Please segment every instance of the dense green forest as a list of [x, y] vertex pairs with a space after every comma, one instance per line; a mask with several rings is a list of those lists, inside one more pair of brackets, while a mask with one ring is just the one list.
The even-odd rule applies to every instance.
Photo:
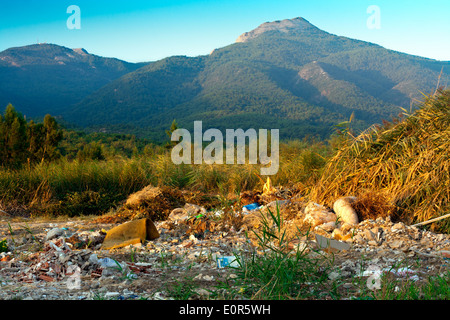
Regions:
[[25, 164], [32, 165], [41, 162], [47, 162], [55, 160], [61, 156], [58, 149], [58, 145], [62, 138], [62, 133], [55, 119], [49, 115], [45, 116], [43, 123], [35, 123], [34, 121], [26, 122], [22, 114], [16, 111], [10, 103], [6, 108], [4, 115], [0, 115], [0, 162], [2, 167], [11, 168], [19, 168]]
[[149, 155], [165, 150], [164, 146], [154, 144], [148, 139], [138, 138], [134, 135], [126, 134], [88, 133], [84, 131], [63, 128], [52, 115], [46, 115], [41, 123], [31, 120], [27, 122], [22, 114], [10, 104], [6, 108], [4, 113], [0, 115], [0, 166], [4, 168], [17, 169], [26, 165], [30, 167], [40, 163], [49, 162], [61, 159], [84, 161], [89, 160], [104, 160], [108, 158], [121, 157], [129, 158], [139, 155]]

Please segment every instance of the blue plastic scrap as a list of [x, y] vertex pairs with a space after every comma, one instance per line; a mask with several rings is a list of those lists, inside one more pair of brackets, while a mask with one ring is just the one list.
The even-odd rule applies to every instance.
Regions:
[[243, 207], [244, 212], [245, 211], [248, 211], [255, 210], [260, 208], [260, 205], [257, 203], [254, 203], [247, 205]]

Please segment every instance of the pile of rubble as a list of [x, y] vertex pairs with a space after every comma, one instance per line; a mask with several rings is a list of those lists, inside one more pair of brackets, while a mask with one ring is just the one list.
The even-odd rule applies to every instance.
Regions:
[[[136, 224], [120, 223], [99, 223], [97, 219], [90, 221], [76, 221], [33, 223], [25, 229], [21, 222], [0, 224], [0, 237], [8, 238], [9, 252], [0, 253], [0, 299], [99, 299], [169, 299], [165, 285], [174, 279], [189, 276], [202, 285], [198, 295], [206, 298], [211, 291], [206, 289], [227, 277], [235, 277], [228, 265], [234, 261], [229, 258], [257, 251], [257, 243], [251, 233], [260, 231], [268, 211], [280, 213], [289, 236], [289, 249], [303, 248], [312, 253], [320, 252], [334, 255], [335, 270], [329, 274], [330, 280], [341, 279], [348, 282], [355, 276], [371, 276], [371, 272], [391, 268], [402, 259], [414, 258], [423, 262], [418, 270], [404, 269], [404, 274], [448, 271], [450, 254], [450, 235], [438, 234], [399, 222], [393, 223], [388, 216], [360, 221], [351, 205], [355, 199], [347, 198], [340, 200], [332, 210], [315, 203], [305, 203], [296, 198], [283, 199], [279, 195], [273, 200], [266, 196], [266, 204], [251, 203], [229, 214], [226, 220], [222, 210], [208, 210], [203, 206], [187, 203], [181, 207], [172, 209], [165, 220], [151, 222], [150, 229], [142, 229], [144, 234], [136, 233]], [[105, 248], [105, 240], [115, 231], [119, 230], [125, 244]], [[123, 230], [133, 225], [133, 231], [128, 235]], [[230, 214], [235, 216], [234, 224], [228, 224]], [[298, 233], [302, 230], [308, 230], [308, 236]], [[140, 216], [138, 222], [147, 219]], [[362, 256], [367, 260], [363, 263]]]

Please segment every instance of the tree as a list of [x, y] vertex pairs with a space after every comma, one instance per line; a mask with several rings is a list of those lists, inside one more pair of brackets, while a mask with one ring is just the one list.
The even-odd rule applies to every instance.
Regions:
[[27, 126], [26, 121], [21, 113], [17, 112], [13, 106], [10, 103], [6, 108], [4, 116], [0, 116], [0, 160], [1, 166], [12, 168], [20, 167], [27, 157]]
[[80, 149], [77, 155], [77, 160], [81, 162], [83, 161], [90, 160], [105, 160], [105, 158], [103, 154], [102, 147], [99, 143], [95, 142], [91, 142], [91, 143], [85, 145], [81, 151]]
[[55, 160], [61, 156], [57, 147], [63, 136], [58, 124], [52, 116], [46, 115], [43, 123], [35, 123], [33, 120], [27, 123], [23, 115], [15, 110], [15, 109], [10, 103], [6, 108], [4, 116], [0, 115], [0, 166], [9, 168], [18, 169], [25, 163], [29, 165], [40, 162]]
[[39, 161], [43, 156], [44, 134], [44, 128], [43, 124], [39, 123], [35, 123], [32, 119], [27, 126], [28, 152], [28, 164], [35, 163]]
[[43, 150], [42, 155], [41, 162], [48, 161], [52, 161], [59, 158], [61, 156], [59, 151], [57, 147], [60, 141], [62, 140], [63, 136], [62, 130], [59, 129], [59, 125], [53, 117], [47, 114], [44, 119], [43, 125], [45, 137], [43, 143]]

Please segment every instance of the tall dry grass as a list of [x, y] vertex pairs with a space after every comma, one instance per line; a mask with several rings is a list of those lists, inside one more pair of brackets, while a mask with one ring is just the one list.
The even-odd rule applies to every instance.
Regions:
[[[0, 206], [10, 212], [19, 209], [36, 214], [65, 215], [102, 214], [124, 202], [129, 195], [149, 185], [175, 188], [220, 195], [223, 199], [247, 190], [262, 189], [264, 181], [260, 176], [260, 165], [242, 164], [227, 164], [177, 165], [172, 162], [170, 152], [165, 151], [145, 156], [134, 156], [130, 158], [114, 157], [104, 161], [94, 160], [81, 161], [64, 159], [60, 161], [19, 170], [0, 170]], [[280, 145], [280, 168], [277, 174], [271, 177], [274, 184], [288, 186], [300, 183], [306, 185], [320, 176], [319, 172], [325, 163], [325, 158], [328, 151], [326, 146], [317, 142], [293, 141]]]
[[322, 176], [316, 184], [310, 189], [309, 197], [314, 201], [331, 205], [338, 197], [350, 195], [359, 196], [370, 193], [377, 194], [385, 200], [389, 208], [396, 212], [397, 217], [412, 221], [424, 221], [450, 212], [450, 90], [440, 90], [435, 93], [424, 97], [414, 112], [408, 113], [404, 110], [406, 116], [403, 120], [387, 123], [382, 127], [372, 127], [358, 136], [349, 135], [349, 139], [327, 163]]

